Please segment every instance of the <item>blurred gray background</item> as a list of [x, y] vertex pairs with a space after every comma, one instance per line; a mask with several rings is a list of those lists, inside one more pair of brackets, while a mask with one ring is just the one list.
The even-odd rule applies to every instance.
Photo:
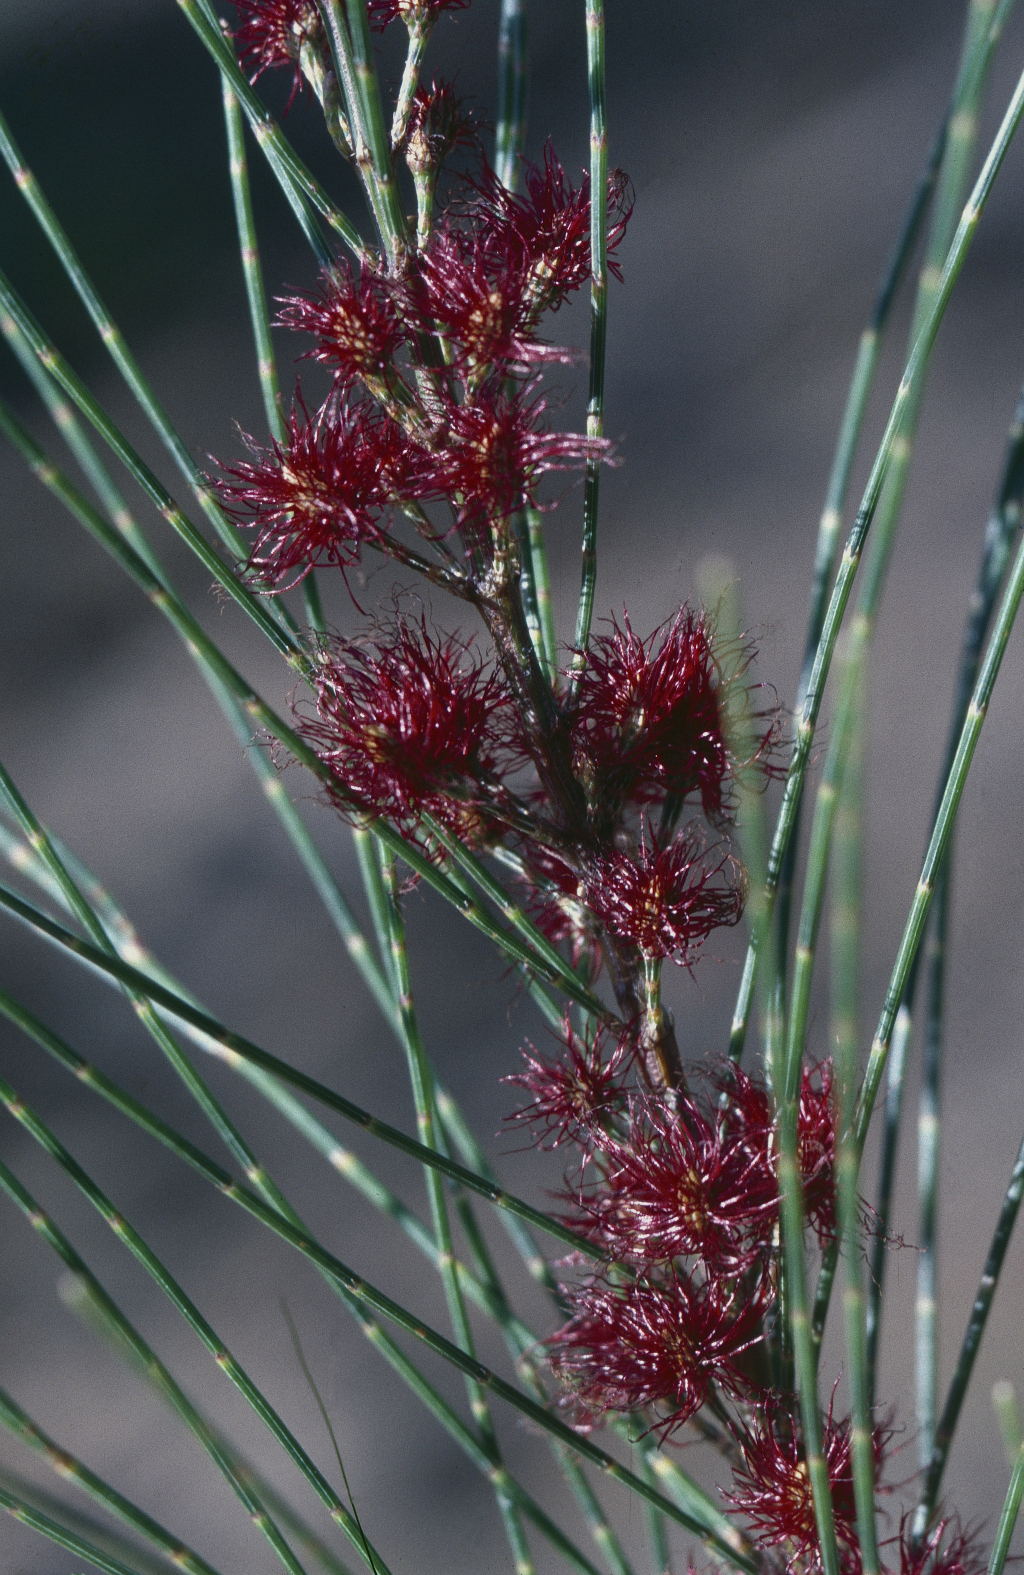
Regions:
[[[607, 426], [626, 462], [604, 478], [598, 613], [625, 606], [645, 632], [692, 594], [709, 556], [729, 560], [765, 679], [791, 700], [802, 643], [812, 543], [857, 337], [954, 77], [963, 0], [760, 3], [609, 0], [608, 63], [611, 160], [630, 171], [638, 199], [611, 304]], [[147, 603], [1, 449], [0, 755], [37, 811], [110, 886], [163, 962], [229, 1024], [411, 1130], [412, 1114], [402, 1063], [188, 658]], [[4, 0], [0, 7], [0, 107], [185, 440], [197, 457], [238, 453], [236, 426], [262, 426], [230, 209], [217, 76], [172, 0]], [[361, 1518], [396, 1572], [506, 1570], [509, 1558], [487, 1486], [387, 1369], [313, 1274], [2, 1027], [2, 1066], [150, 1240], [327, 1470], [330, 1450], [277, 1307], [286, 1294], [338, 1433]], [[940, 337], [873, 668], [864, 1029], [871, 1032], [913, 889], [946, 728], [959, 635], [1008, 422], [1024, 369], [1024, 147], [1009, 156]], [[1013, 637], [961, 813], [949, 1004], [941, 1265], [943, 1380], [947, 1379], [1021, 1132], [1022, 649]], [[52, 1432], [228, 1572], [269, 1572], [277, 1564], [183, 1429], [111, 1358], [59, 1299], [57, 1261], [2, 1202], [1, 1381]], [[511, 1187], [542, 1201], [561, 1167], [494, 1135], [516, 1097], [498, 1081], [515, 1068], [519, 1042], [544, 1031], [489, 947], [429, 895], [408, 902], [414, 977], [429, 1047]], [[442, 1296], [412, 1251], [220, 1066], [204, 1067], [300, 1210], [339, 1256], [442, 1328]], [[0, 926], [0, 979], [80, 1048], [211, 1150], [216, 1146], [127, 1010], [107, 991], [5, 921]], [[1, 1152], [65, 1227], [187, 1387], [269, 1468], [277, 1453], [169, 1307], [48, 1163], [5, 1116]], [[106, 405], [181, 496], [6, 175], [0, 181], [0, 261]], [[1013, 1244], [946, 1485], [949, 1503], [992, 1530], [1007, 1478], [987, 1395], [994, 1378], [1024, 1379], [1020, 1313], [1024, 1258]], [[587, 158], [582, 2], [532, 3], [531, 153], [550, 135], [568, 168]], [[909, 1108], [896, 1229], [909, 1245], [892, 1256], [881, 1400], [898, 1411], [897, 1480], [912, 1477], [913, 1106]], [[278, 705], [291, 687], [280, 664], [140, 501], [147, 530], [195, 608], [250, 678]], [[722, 1050], [740, 965], [735, 935], [672, 988], [684, 1055]], [[472, 10], [440, 22], [428, 63], [493, 110], [497, 0], [474, 0]], [[269, 288], [310, 283], [314, 269], [256, 153], [251, 158]], [[549, 525], [561, 636], [568, 639], [577, 585], [580, 493], [572, 490]], [[536, 1436], [498, 1413], [510, 1465], [585, 1540]], [[68, 1575], [82, 1564], [5, 1518], [0, 1525], [0, 1570]], [[347, 891], [357, 886], [349, 838], [296, 772], [285, 779]], [[298, 103], [286, 124], [303, 155], [354, 211], [356, 199], [309, 107]], [[1024, 16], [1016, 17], [998, 54], [981, 139], [986, 146], [1024, 60]], [[862, 481], [903, 361], [907, 303], [896, 312], [858, 475]], [[425, 1214], [417, 1168], [339, 1130]], [[553, 1319], [487, 1226], [519, 1303], [543, 1334]], [[6, 349], [0, 356], [1, 390], [39, 434], [47, 432]], [[643, 1515], [612, 1487], [604, 1494], [631, 1546], [643, 1542]], [[51, 1489], [24, 1449], [1, 1438], [0, 1462]], [[558, 320], [558, 337], [585, 345], [585, 307]], [[584, 373], [571, 374], [565, 421], [581, 420]], [[827, 998], [817, 995], [812, 1049], [827, 1051]], [[299, 1479], [281, 1468], [278, 1480], [324, 1525]], [[463, 1407], [459, 1382], [424, 1360], [440, 1388]], [[480, 1327], [480, 1353], [506, 1370], [494, 1333]], [[363, 599], [388, 595], [391, 571], [371, 577]], [[293, 347], [279, 340], [285, 386]], [[331, 617], [354, 617], [339, 593]]]

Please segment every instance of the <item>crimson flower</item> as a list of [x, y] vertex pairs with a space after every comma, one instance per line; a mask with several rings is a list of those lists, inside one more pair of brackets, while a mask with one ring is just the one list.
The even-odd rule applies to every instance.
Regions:
[[[538, 311], [557, 308], [570, 294], [589, 281], [591, 273], [589, 176], [575, 189], [550, 145], [545, 148], [543, 165], [522, 161], [525, 190], [517, 195], [507, 190], [488, 166], [471, 182], [475, 197], [470, 210], [479, 220], [496, 254], [530, 273]], [[629, 182], [620, 170], [609, 175], [607, 194], [609, 221], [607, 244], [609, 271], [619, 280], [623, 276], [616, 255], [632, 210]]]
[[408, 291], [411, 305], [426, 332], [438, 327], [452, 348], [456, 368], [464, 380], [476, 385], [492, 366], [512, 371], [543, 361], [572, 360], [572, 353], [537, 342], [532, 336], [538, 313], [529, 275], [517, 261], [495, 256], [485, 237], [469, 235], [450, 226], [435, 230], [428, 246], [420, 253], [415, 286]]
[[898, 1543], [900, 1559], [900, 1575], [983, 1575], [989, 1562], [978, 1545], [974, 1531], [963, 1528], [955, 1515], [942, 1516], [917, 1544], [912, 1541], [906, 1520], [902, 1522], [898, 1538], [892, 1539]]
[[727, 853], [709, 855], [699, 831], [688, 825], [665, 847], [643, 833], [635, 855], [618, 850], [596, 857], [585, 883], [586, 903], [614, 935], [639, 947], [648, 957], [673, 957], [682, 965], [691, 966], [702, 943], [715, 928], [737, 924], [741, 916], [745, 894], [740, 868]]
[[763, 1132], [753, 1139], [736, 1126], [724, 1128], [715, 1111], [707, 1115], [691, 1096], [679, 1096], [675, 1112], [640, 1101], [633, 1106], [628, 1137], [604, 1144], [606, 1174], [602, 1185], [578, 1199], [588, 1230], [612, 1258], [648, 1265], [683, 1256], [700, 1257], [709, 1276], [738, 1274], [769, 1255], [778, 1201], [777, 1179]]
[[292, 410], [288, 424], [288, 442], [264, 447], [249, 437], [245, 439], [256, 460], [223, 469], [231, 481], [215, 480], [214, 487], [234, 518], [260, 532], [247, 564], [272, 586], [288, 586], [317, 564], [336, 564], [344, 570], [358, 559], [361, 544], [382, 540], [381, 514], [402, 490], [408, 467], [408, 443], [400, 428], [369, 406], [331, 399], [311, 420], [303, 406]]
[[346, 386], [359, 379], [377, 388], [385, 383], [396, 353], [406, 336], [383, 281], [366, 267], [356, 278], [347, 264], [339, 260], [325, 273], [320, 289], [308, 295], [282, 298], [278, 325], [315, 336], [316, 346], [306, 356], [335, 369], [339, 384]]
[[[777, 1401], [759, 1409], [743, 1445], [743, 1462], [735, 1469], [733, 1490], [725, 1495], [733, 1508], [749, 1518], [765, 1546], [785, 1546], [800, 1560], [799, 1567], [811, 1573], [822, 1569], [811, 1485], [806, 1466], [803, 1443], [796, 1429], [798, 1406], [795, 1397], [785, 1405]], [[823, 1431], [823, 1452], [829, 1476], [837, 1537], [849, 1553], [857, 1552], [856, 1517], [849, 1418], [834, 1422], [830, 1409]], [[874, 1434], [875, 1469], [878, 1474], [890, 1432], [876, 1427]]]
[[595, 792], [602, 797], [648, 801], [657, 794], [670, 794], [680, 800], [699, 793], [705, 815], [719, 819], [732, 762], [723, 727], [720, 671], [713, 647], [712, 630], [705, 613], [685, 607], [644, 641], [634, 634], [626, 613], [621, 627], [613, 618], [611, 632], [592, 639], [580, 685], [574, 725], [574, 743], [582, 765], [595, 778]]
[[533, 1096], [531, 1103], [513, 1113], [507, 1120], [533, 1127], [537, 1146], [555, 1148], [569, 1139], [586, 1149], [607, 1146], [606, 1130], [611, 1120], [625, 1108], [623, 1075], [627, 1071], [635, 1049], [626, 1038], [619, 1041], [606, 1058], [606, 1031], [599, 1027], [586, 1035], [578, 1035], [567, 1017], [561, 1041], [565, 1053], [562, 1059], [553, 1063], [521, 1050], [527, 1069], [502, 1080], [526, 1090]]
[[371, 640], [334, 639], [325, 643], [313, 681], [318, 714], [299, 725], [338, 784], [335, 797], [342, 812], [370, 813], [388, 818], [406, 830], [413, 830], [420, 816], [427, 812], [465, 839], [479, 841], [480, 826], [497, 774], [507, 759], [506, 736], [510, 705], [500, 675], [485, 671], [467, 639], [430, 635], [424, 618], [418, 623], [403, 618]]
[[422, 83], [414, 95], [408, 121], [405, 141], [406, 161], [414, 172], [439, 170], [452, 151], [459, 146], [473, 146], [479, 143], [478, 121], [474, 114], [465, 110], [451, 83], [434, 79], [429, 89]]
[[446, 407], [446, 434], [435, 449], [423, 457], [420, 470], [421, 495], [449, 498], [456, 501], [459, 529], [475, 540], [485, 540], [492, 522], [503, 523], [520, 508], [535, 502], [536, 485], [544, 472], [582, 467], [588, 460], [607, 459], [611, 445], [605, 440], [589, 438], [579, 434], [549, 431], [538, 424], [545, 408], [544, 399], [528, 397], [529, 390], [507, 388], [501, 379], [493, 379], [476, 391], [471, 401]]
[[834, 1091], [834, 1077], [831, 1059], [825, 1059], [815, 1067], [803, 1066], [798, 1115], [798, 1158], [806, 1219], [815, 1232], [822, 1247], [826, 1247], [835, 1239], [837, 1227], [836, 1212], [836, 1141], [837, 1113]]
[[322, 24], [315, 0], [235, 0], [239, 21], [233, 35], [241, 63], [250, 73], [250, 81], [255, 82], [265, 71], [279, 67], [293, 68], [294, 80], [290, 103], [301, 86], [302, 74], [299, 59], [304, 46], [319, 44], [323, 37]]
[[705, 1404], [710, 1386], [735, 1397], [744, 1392], [746, 1384], [736, 1360], [761, 1337], [759, 1326], [765, 1302], [762, 1288], [738, 1298], [716, 1281], [699, 1285], [678, 1271], [621, 1288], [595, 1282], [569, 1293], [575, 1309], [571, 1320], [546, 1342], [551, 1349], [551, 1366], [591, 1417], [609, 1411], [627, 1412], [651, 1405], [659, 1407], [659, 1428], [665, 1435], [679, 1426]]
[[432, 26], [437, 17], [442, 11], [464, 9], [468, 7], [470, 0], [368, 0], [368, 9], [371, 26], [381, 32], [393, 21], [400, 17], [409, 25], [424, 27]]

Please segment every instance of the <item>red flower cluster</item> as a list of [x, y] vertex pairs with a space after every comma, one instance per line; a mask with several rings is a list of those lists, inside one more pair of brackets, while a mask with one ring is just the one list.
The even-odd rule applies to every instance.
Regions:
[[499, 798], [499, 773], [509, 754], [510, 705], [500, 674], [486, 672], [466, 641], [432, 636], [424, 620], [398, 619], [390, 629], [381, 629], [374, 640], [330, 640], [323, 649], [316, 679], [317, 714], [301, 724], [301, 732], [316, 745], [336, 782], [335, 800], [344, 814], [383, 816], [413, 833], [422, 814], [430, 814], [466, 840], [477, 842], [491, 808], [489, 797]]
[[[733, 1489], [725, 1495], [732, 1507], [747, 1518], [765, 1547], [785, 1547], [808, 1575], [819, 1575], [821, 1562], [811, 1486], [802, 1442], [793, 1420], [798, 1410], [794, 1397], [786, 1405], [778, 1397], [761, 1408], [745, 1441], [741, 1463], [734, 1472]], [[834, 1421], [830, 1407], [823, 1429], [823, 1452], [828, 1474], [836, 1529], [844, 1570], [851, 1575], [860, 1570], [849, 1419]], [[873, 1441], [877, 1476], [890, 1435], [885, 1428], [876, 1428]]]
[[393, 21], [401, 17], [409, 27], [430, 28], [442, 11], [466, 9], [471, 0], [368, 0], [368, 11], [371, 24], [377, 31], [382, 31]]
[[665, 1434], [679, 1426], [703, 1406], [713, 1385], [719, 1392], [738, 1397], [749, 1389], [738, 1358], [761, 1338], [760, 1320], [765, 1307], [757, 1294], [741, 1298], [712, 1281], [702, 1283], [676, 1269], [666, 1273], [637, 1280], [625, 1294], [620, 1288], [596, 1281], [576, 1292], [574, 1317], [552, 1341], [551, 1364], [581, 1407], [581, 1424], [608, 1410], [630, 1413], [650, 1406], [657, 1408], [657, 1428]]
[[[282, 298], [277, 325], [308, 337], [305, 356], [327, 371], [331, 391], [312, 415], [297, 395], [282, 442], [257, 443], [213, 484], [231, 515], [253, 534], [247, 568], [261, 592], [285, 592], [318, 565], [350, 573], [368, 547], [466, 601], [485, 623], [493, 653], [478, 654], [471, 639], [432, 631], [425, 616], [396, 616], [361, 637], [307, 640], [311, 693], [297, 725], [316, 751], [331, 799], [346, 819], [384, 819], [439, 861], [454, 838], [515, 872], [537, 924], [593, 988], [603, 965], [615, 1001], [578, 1032], [567, 1018], [557, 1061], [530, 1050], [513, 1082], [529, 1096], [512, 1120], [541, 1147], [576, 1147], [563, 1198], [582, 1244], [600, 1253], [601, 1267], [565, 1290], [568, 1319], [545, 1346], [582, 1427], [610, 1412], [641, 1413], [665, 1438], [708, 1405], [735, 1469], [728, 1505], [794, 1575], [820, 1575], [821, 1561], [799, 1412], [780, 1341], [779, 1184], [774, 1112], [766, 1088], [734, 1066], [713, 1067], [702, 1084], [687, 1083], [660, 984], [666, 958], [691, 969], [710, 934], [741, 919], [747, 879], [729, 844], [741, 790], [777, 774], [782, 731], [776, 709], [754, 707], [750, 646], [722, 647], [711, 615], [686, 605], [643, 638], [623, 611], [560, 672], [548, 640], [537, 532], [543, 477], [610, 461], [607, 440], [551, 428], [547, 372], [575, 357], [543, 336], [544, 318], [592, 280], [592, 202], [603, 204], [609, 272], [616, 278], [632, 201], [628, 181], [616, 171], [601, 193], [571, 182], [550, 145], [510, 192], [483, 158], [477, 126], [448, 82], [418, 85], [420, 51], [441, 11], [463, 9], [469, 0], [367, 0], [370, 23], [379, 31], [401, 19], [412, 40], [390, 136], [408, 171], [381, 251], [332, 262], [317, 286]], [[343, 158], [364, 138], [357, 102], [347, 124], [319, 0], [237, 0], [236, 47], [252, 80], [279, 66], [310, 82]], [[798, 1166], [808, 1226], [823, 1250], [836, 1240], [836, 1120], [832, 1067], [828, 1061], [802, 1071], [797, 1120]], [[843, 1575], [860, 1575], [848, 1420], [836, 1420], [822, 1419]], [[898, 1575], [981, 1575], [970, 1537], [946, 1519], [915, 1546], [901, 1527]], [[460, 148], [473, 166], [454, 181], [445, 165]], [[401, 219], [412, 184], [416, 228]], [[876, 1476], [887, 1435], [875, 1433]], [[378, 189], [366, 192], [376, 214], [385, 208]]]
[[294, 72], [293, 98], [302, 83], [300, 57], [306, 48], [318, 49], [326, 44], [322, 21], [315, 0], [235, 0], [239, 23], [233, 33], [241, 62], [254, 82], [267, 70], [284, 67]]
[[592, 639], [572, 731], [580, 771], [592, 778], [595, 793], [603, 803], [618, 804], [629, 798], [642, 803], [667, 794], [680, 801], [697, 797], [705, 816], [715, 824], [729, 815], [731, 788], [739, 772], [755, 764], [764, 775], [773, 775], [781, 725], [774, 713], [759, 731], [752, 760], [737, 761], [729, 743], [728, 710], [731, 696], [747, 694], [739, 680], [750, 658], [750, 651], [734, 651], [731, 675], [727, 675], [715, 646], [713, 623], [704, 615], [686, 607], [644, 641], [634, 634], [627, 614], [621, 626], [612, 618], [610, 633]]
[[[568, 1222], [600, 1246], [604, 1259], [621, 1267], [564, 1291], [574, 1310], [568, 1323], [548, 1340], [553, 1365], [592, 1420], [604, 1411], [653, 1405], [661, 1428], [669, 1432], [701, 1406], [709, 1386], [765, 1403], [769, 1395], [736, 1359], [759, 1341], [776, 1290], [779, 1193], [771, 1107], [764, 1087], [730, 1064], [712, 1072], [703, 1098], [688, 1088], [675, 1092], [674, 1107], [644, 1091], [626, 1087], [626, 1074], [638, 1062], [625, 1060], [620, 1044], [604, 1059], [601, 1037], [580, 1042], [566, 1027], [564, 1059], [550, 1064], [529, 1053], [526, 1071], [509, 1080], [534, 1096], [512, 1119], [530, 1125], [539, 1143], [573, 1141], [582, 1155]], [[834, 1115], [828, 1105], [832, 1070], [827, 1063], [805, 1077], [799, 1124], [802, 1181], [823, 1219], [835, 1220]], [[762, 1472], [767, 1442], [748, 1462], [750, 1473]]]
[[736, 924], [741, 917], [745, 892], [741, 869], [727, 852], [709, 858], [701, 832], [689, 825], [663, 848], [643, 830], [635, 856], [615, 849], [596, 858], [585, 882], [586, 902], [613, 935], [638, 947], [645, 956], [656, 958], [674, 957], [682, 965], [691, 966], [703, 941], [714, 929]]

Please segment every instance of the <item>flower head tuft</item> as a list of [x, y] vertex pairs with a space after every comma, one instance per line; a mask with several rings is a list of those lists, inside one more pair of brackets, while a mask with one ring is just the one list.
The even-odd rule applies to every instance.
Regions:
[[441, 11], [466, 9], [471, 0], [368, 0], [368, 9], [371, 26], [378, 31], [382, 31], [400, 16], [410, 28], [417, 27], [422, 29], [431, 27]]
[[383, 815], [407, 831], [413, 831], [421, 814], [428, 813], [469, 841], [477, 841], [507, 753], [508, 698], [499, 674], [486, 671], [467, 640], [431, 635], [425, 622], [402, 618], [370, 640], [335, 639], [325, 642], [315, 676], [317, 715], [301, 723], [300, 730], [328, 766], [337, 784], [335, 797], [343, 813]]
[[325, 272], [319, 291], [282, 299], [278, 325], [315, 336], [316, 345], [306, 356], [335, 369], [338, 382], [345, 387], [360, 379], [375, 391], [385, 390], [389, 370], [406, 334], [383, 282], [367, 267], [356, 278], [347, 264], [339, 261]]
[[508, 389], [502, 379], [491, 379], [475, 393], [472, 401], [446, 407], [446, 436], [423, 461], [421, 473], [422, 496], [458, 498], [458, 527], [468, 538], [484, 543], [494, 526], [503, 526], [517, 510], [535, 502], [537, 485], [542, 473], [582, 467], [588, 460], [607, 459], [611, 446], [607, 441], [573, 433], [553, 432], [539, 424], [546, 405], [542, 398], [529, 398], [530, 389]]
[[803, 1065], [798, 1115], [798, 1158], [806, 1217], [823, 1248], [835, 1240], [837, 1228], [836, 1204], [836, 1147], [838, 1114], [836, 1106], [832, 1061], [827, 1058], [814, 1067]]
[[412, 101], [404, 144], [407, 164], [415, 172], [436, 172], [456, 148], [478, 146], [480, 138], [480, 125], [477, 115], [464, 107], [464, 100], [457, 96], [452, 83], [435, 79], [429, 88], [424, 83], [419, 86]]
[[587, 1035], [578, 1034], [567, 1017], [561, 1041], [564, 1053], [558, 1061], [541, 1060], [532, 1046], [521, 1051], [527, 1068], [502, 1080], [532, 1094], [532, 1101], [506, 1119], [532, 1127], [538, 1146], [555, 1148], [569, 1139], [587, 1150], [606, 1147], [608, 1126], [625, 1108], [624, 1080], [635, 1050], [628, 1037], [619, 1040], [606, 1055], [607, 1033], [600, 1026]]
[[[802, 1443], [794, 1420], [799, 1414], [795, 1400], [785, 1404], [777, 1399], [760, 1410], [743, 1444], [743, 1463], [735, 1470], [733, 1489], [726, 1496], [733, 1508], [747, 1517], [766, 1546], [785, 1546], [799, 1559], [799, 1568], [811, 1574], [821, 1570], [820, 1552], [811, 1486]], [[823, 1430], [823, 1452], [829, 1476], [837, 1536], [848, 1552], [857, 1550], [856, 1519], [849, 1418], [835, 1421], [830, 1408]], [[874, 1429], [875, 1468], [877, 1477], [890, 1434], [885, 1428]]]
[[667, 794], [680, 801], [698, 795], [704, 815], [716, 823], [730, 814], [729, 786], [737, 770], [750, 763], [768, 772], [779, 726], [774, 716], [757, 741], [753, 762], [737, 762], [728, 744], [726, 716], [730, 688], [715, 650], [713, 622], [704, 611], [684, 607], [644, 641], [637, 637], [626, 614], [621, 626], [613, 617], [609, 634], [594, 637], [588, 650], [574, 721], [574, 742], [581, 769], [593, 778], [595, 795], [614, 802], [630, 799], [642, 803]]
[[289, 105], [302, 84], [301, 56], [306, 48], [319, 46], [324, 40], [322, 21], [315, 0], [235, 0], [239, 23], [233, 33], [241, 63], [250, 74], [250, 81], [254, 82], [267, 70], [283, 67], [291, 68], [295, 74]]
[[703, 942], [714, 929], [739, 923], [746, 895], [741, 866], [726, 852], [709, 852], [698, 829], [688, 825], [665, 847], [643, 832], [635, 855], [617, 850], [596, 857], [585, 882], [586, 902], [617, 938], [633, 943], [650, 957], [674, 957], [681, 965], [691, 966]]
[[247, 566], [271, 586], [287, 588], [316, 564], [335, 564], [344, 570], [357, 561], [361, 544], [382, 540], [381, 515], [402, 491], [408, 468], [408, 443], [399, 427], [367, 405], [332, 399], [311, 419], [303, 407], [293, 407], [288, 424], [288, 442], [264, 447], [247, 437], [254, 461], [223, 467], [228, 480], [215, 480], [214, 487], [234, 518], [259, 532]]
[[972, 1529], [963, 1527], [956, 1515], [944, 1515], [937, 1520], [917, 1544], [912, 1540], [906, 1518], [901, 1524], [899, 1535], [894, 1540], [898, 1545], [900, 1561], [900, 1575], [983, 1575], [989, 1563]]
[[[545, 148], [542, 166], [523, 161], [523, 193], [510, 193], [487, 165], [471, 184], [476, 198], [469, 209], [485, 231], [496, 254], [528, 274], [537, 311], [553, 310], [589, 280], [591, 273], [589, 176], [576, 189], [567, 177], [550, 144]], [[633, 207], [628, 179], [620, 170], [609, 175], [607, 194], [609, 222], [607, 237], [608, 267], [617, 279], [622, 277], [617, 255]]]
[[699, 1285], [678, 1270], [656, 1277], [645, 1278], [624, 1289], [596, 1281], [568, 1294], [576, 1310], [568, 1323], [547, 1341], [552, 1368], [591, 1418], [608, 1411], [628, 1412], [648, 1406], [659, 1408], [659, 1430], [667, 1435], [703, 1406], [712, 1383], [722, 1393], [738, 1396], [747, 1388], [737, 1358], [759, 1339], [765, 1292], [760, 1284], [743, 1296], [735, 1295], [716, 1282]]
[[692, 1096], [679, 1094], [675, 1111], [645, 1100], [634, 1100], [627, 1136], [604, 1145], [606, 1174], [600, 1187], [582, 1191], [578, 1203], [588, 1230], [611, 1258], [647, 1266], [681, 1257], [698, 1257], [710, 1276], [734, 1276], [769, 1258], [778, 1201], [777, 1181], [767, 1143], [759, 1132], [753, 1139], [741, 1129], [724, 1127], [715, 1112], [706, 1113]]

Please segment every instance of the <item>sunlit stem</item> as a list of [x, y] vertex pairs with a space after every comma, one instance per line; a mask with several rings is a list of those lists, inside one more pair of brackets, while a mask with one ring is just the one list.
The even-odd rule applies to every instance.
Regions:
[[[859, 605], [870, 629], [888, 562], [911, 452], [908, 433], [913, 431], [934, 339], [989, 193], [1021, 118], [1023, 81], [1019, 83], [958, 224], [953, 225], [966, 183], [980, 97], [993, 48], [1015, 0], [974, 0], [969, 9], [963, 58], [944, 146], [942, 183], [914, 318], [911, 353], [855, 521], [843, 553], [812, 658], [805, 660], [793, 753], [769, 858], [764, 905], [745, 960], [731, 1031], [729, 1054], [736, 1060], [742, 1053], [762, 949], [771, 928], [776, 902], [789, 881], [804, 782], [823, 689], [842, 618], [873, 518], [881, 510], [883, 522], [879, 527]], [[812, 625], [820, 616], [812, 605]]]
[[[603, 0], [585, 0], [590, 124], [590, 189], [591, 313], [590, 368], [587, 426], [588, 437], [601, 438], [604, 430], [604, 394], [607, 327], [607, 222], [608, 218], [607, 179], [608, 152], [605, 93], [605, 25]], [[584, 510], [581, 593], [578, 606], [569, 691], [574, 692], [586, 663], [596, 584], [600, 462], [595, 458], [588, 460], [584, 486]]]
[[[1024, 1142], [1022, 1142], [1008, 1184], [944, 1406], [935, 1432], [933, 1452], [926, 1465], [921, 1498], [912, 1523], [912, 1534], [917, 1540], [923, 1535], [936, 1504], [949, 1450], [972, 1373], [1024, 1193]], [[1004, 1415], [1017, 1415], [1011, 1385], [1009, 1397], [1003, 1395]]]
[[426, 15], [412, 10], [405, 17], [409, 40], [402, 78], [391, 127], [391, 148], [397, 150], [404, 139], [413, 102], [418, 86], [422, 61], [432, 26]]
[[867, 685], [864, 670], [858, 668], [845, 759], [839, 789], [832, 862], [834, 890], [831, 919], [832, 965], [832, 1008], [834, 1061], [840, 1097], [840, 1138], [837, 1166], [838, 1211], [845, 1276], [843, 1299], [848, 1383], [851, 1405], [851, 1447], [857, 1526], [864, 1575], [877, 1575], [879, 1567], [874, 1501], [876, 1471], [871, 1407], [866, 1368], [865, 1311], [862, 1254], [861, 1206], [857, 1188], [858, 1156], [850, 1134], [859, 1067], [858, 1001], [862, 872], [862, 820]]
[[1003, 1379], [993, 1384], [991, 1393], [992, 1403], [1003, 1444], [1008, 1466], [1012, 1470], [1018, 1453], [1024, 1440], [1014, 1385], [1011, 1381]]
[[1018, 1452], [998, 1525], [988, 1568], [987, 1575], [1001, 1575], [1006, 1562], [1024, 1491], [1024, 1443]]
[[498, 51], [498, 113], [495, 137], [495, 171], [502, 184], [512, 192], [516, 189], [525, 139], [528, 90], [528, 39], [527, 0], [501, 0]]

